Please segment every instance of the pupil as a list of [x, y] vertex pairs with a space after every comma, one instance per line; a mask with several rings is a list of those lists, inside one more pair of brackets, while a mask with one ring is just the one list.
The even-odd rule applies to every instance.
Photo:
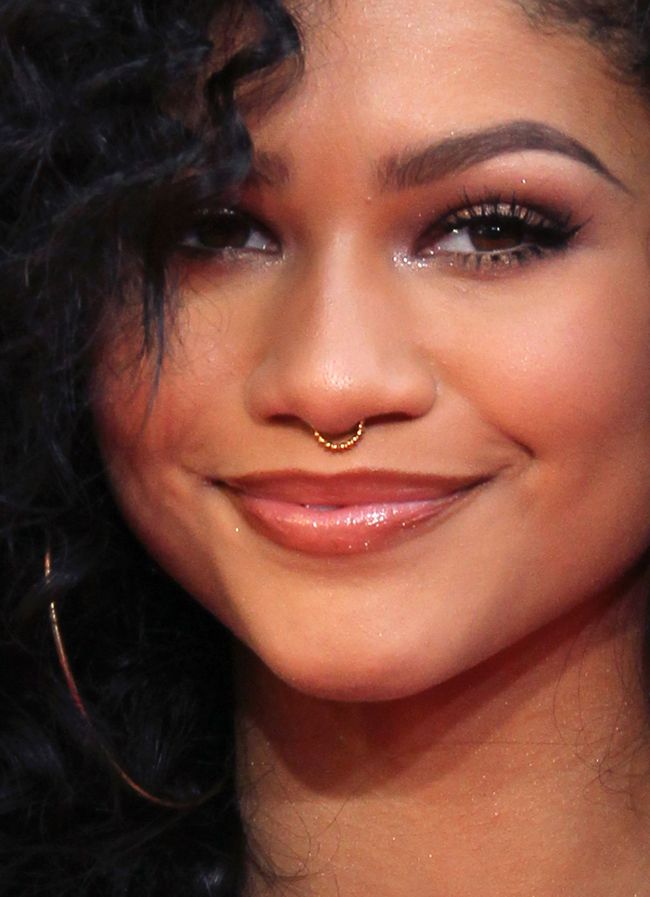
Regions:
[[522, 222], [514, 220], [508, 221], [501, 219], [489, 219], [474, 223], [470, 228], [470, 234], [475, 250], [490, 252], [512, 249], [522, 245], [524, 241], [524, 228]]
[[250, 236], [250, 223], [241, 215], [222, 214], [205, 218], [197, 224], [196, 229], [197, 238], [202, 245], [215, 249], [226, 248], [244, 248]]

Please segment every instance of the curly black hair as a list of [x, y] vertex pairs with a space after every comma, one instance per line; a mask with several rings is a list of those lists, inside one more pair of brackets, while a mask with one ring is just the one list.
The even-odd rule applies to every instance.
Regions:
[[535, 26], [545, 28], [568, 28], [578, 35], [600, 47], [618, 77], [634, 84], [645, 92], [650, 88], [650, 4], [645, 0], [515, 0]]
[[[103, 476], [88, 411], [89, 384], [98, 337], [110, 309], [141, 303], [145, 351], [163, 352], [167, 261], [178, 235], [202, 203], [242, 180], [248, 170], [252, 146], [235, 101], [236, 89], [283, 69], [286, 82], [299, 59], [300, 41], [292, 20], [276, 0], [4, 0], [0, 5], [0, 346], [0, 537], [2, 670], [0, 674], [0, 894], [5, 895], [121, 895], [229, 895], [241, 892], [244, 844], [234, 788], [229, 636], [149, 561], [119, 519]], [[78, 713], [61, 676], [47, 624], [47, 606], [54, 599], [92, 725]], [[128, 789], [108, 759], [109, 753], [143, 788], [181, 808], [154, 805]], [[51, 576], [43, 576], [46, 551], [51, 559]]]
[[[277, 0], [0, 0], [0, 512], [0, 634], [3, 660], [0, 670], [0, 896], [10, 897], [234, 897], [242, 892], [247, 855], [235, 788], [230, 635], [152, 562], [124, 525], [107, 486], [93, 433], [88, 401], [93, 365], [103, 324], [117, 308], [140, 309], [144, 352], [163, 354], [170, 286], [166, 279], [167, 262], [180, 235], [202, 204], [246, 177], [252, 147], [237, 104], [238, 89], [248, 85], [247, 102], [269, 103], [300, 71], [300, 41], [295, 22]], [[621, 74], [645, 87], [650, 83], [650, 3], [633, 0], [516, 0], [539, 27], [574, 27], [606, 50]], [[48, 623], [48, 606], [54, 599], [91, 724], [79, 713], [62, 675]], [[111, 757], [141, 786], [173, 807], [145, 800], [125, 784]], [[51, 559], [51, 576], [43, 574], [46, 553]]]

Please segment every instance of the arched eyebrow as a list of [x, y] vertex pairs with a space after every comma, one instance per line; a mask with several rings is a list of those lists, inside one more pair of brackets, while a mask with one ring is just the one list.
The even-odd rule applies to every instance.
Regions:
[[473, 166], [503, 154], [535, 150], [562, 154], [585, 165], [608, 181], [628, 193], [632, 192], [607, 167], [596, 154], [574, 138], [547, 124], [534, 121], [516, 120], [484, 129], [456, 135], [422, 147], [408, 148], [398, 153], [386, 156], [378, 163], [377, 176], [383, 190], [403, 190], [417, 187], [468, 169]]
[[[383, 190], [402, 190], [415, 188], [463, 171], [492, 158], [509, 153], [535, 150], [562, 154], [583, 164], [626, 193], [633, 193], [622, 181], [613, 174], [596, 154], [574, 138], [549, 125], [534, 121], [516, 120], [491, 127], [457, 135], [419, 147], [408, 147], [400, 152], [387, 155], [377, 165], [377, 178]], [[246, 182], [248, 186], [283, 188], [291, 183], [293, 163], [290, 156], [272, 152], [256, 151]]]

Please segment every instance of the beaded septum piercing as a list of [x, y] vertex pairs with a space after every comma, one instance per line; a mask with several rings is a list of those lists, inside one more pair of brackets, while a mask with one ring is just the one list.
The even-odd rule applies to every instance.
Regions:
[[352, 448], [359, 442], [363, 435], [365, 430], [365, 420], [361, 419], [357, 425], [354, 434], [346, 439], [339, 441], [332, 440], [322, 435], [318, 430], [314, 429], [313, 434], [317, 442], [326, 450], [333, 452], [341, 452], [346, 451]]

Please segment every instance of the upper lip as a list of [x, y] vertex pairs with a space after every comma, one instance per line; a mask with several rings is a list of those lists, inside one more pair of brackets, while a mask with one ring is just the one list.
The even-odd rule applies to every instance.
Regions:
[[347, 506], [382, 503], [440, 499], [486, 482], [491, 476], [484, 474], [473, 474], [458, 476], [415, 474], [388, 470], [372, 470], [368, 469], [325, 475], [296, 470], [257, 472], [238, 477], [216, 480], [215, 482], [234, 491], [261, 498], [298, 504], [313, 504]]

